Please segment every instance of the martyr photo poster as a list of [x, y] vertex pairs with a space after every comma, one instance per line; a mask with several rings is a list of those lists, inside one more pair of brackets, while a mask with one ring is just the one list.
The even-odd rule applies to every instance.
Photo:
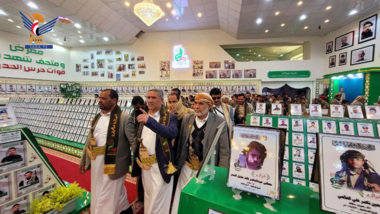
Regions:
[[247, 127], [235, 126], [231, 149], [231, 155], [227, 185], [228, 187], [232, 187], [237, 189], [255, 194], [280, 200], [281, 171], [283, 165], [280, 157], [283, 155], [285, 142], [285, 132], [278, 129], [274, 129], [251, 127]]
[[319, 134], [319, 142], [318, 150], [320, 169], [320, 192], [321, 208], [327, 211], [337, 213], [353, 213], [357, 214], [372, 213], [380, 213], [380, 166], [378, 163], [378, 158], [380, 154], [380, 139], [364, 137], [348, 136], [328, 134]]

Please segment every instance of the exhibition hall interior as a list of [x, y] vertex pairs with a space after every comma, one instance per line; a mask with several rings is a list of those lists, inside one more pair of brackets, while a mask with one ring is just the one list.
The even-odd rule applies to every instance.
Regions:
[[380, 116], [380, 37], [377, 33], [380, 4], [379, 0], [0, 0], [0, 214], [75, 214], [177, 214], [210, 213], [214, 214], [273, 213], [380, 213]]

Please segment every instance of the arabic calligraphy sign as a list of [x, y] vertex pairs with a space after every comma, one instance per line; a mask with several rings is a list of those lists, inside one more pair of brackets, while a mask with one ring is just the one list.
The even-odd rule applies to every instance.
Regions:
[[299, 71], [269, 71], [268, 74], [268, 78], [309, 78], [311, 73], [307, 70], [301, 70]]

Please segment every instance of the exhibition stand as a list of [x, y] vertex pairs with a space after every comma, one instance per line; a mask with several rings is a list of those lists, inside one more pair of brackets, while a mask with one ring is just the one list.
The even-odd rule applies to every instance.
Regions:
[[204, 179], [205, 183], [203, 184], [197, 183], [195, 177], [190, 181], [182, 191], [180, 200], [179, 209], [182, 214], [205, 213], [213, 213], [209, 211], [214, 209], [215, 213], [242, 214], [245, 213], [309, 213], [313, 214], [322, 213], [328, 213], [321, 210], [320, 208], [319, 193], [310, 189], [312, 188], [281, 182], [281, 201], [277, 201], [260, 196], [243, 192], [241, 193], [242, 199], [236, 201], [233, 197], [234, 193], [231, 188], [226, 186], [227, 180], [228, 170], [224, 168], [215, 167], [216, 172], [214, 180]]

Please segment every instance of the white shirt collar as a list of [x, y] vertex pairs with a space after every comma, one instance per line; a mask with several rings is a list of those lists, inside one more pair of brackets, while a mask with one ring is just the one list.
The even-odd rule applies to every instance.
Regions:
[[[206, 121], [207, 123], [207, 121], [209, 117], [210, 113], [209, 111], [205, 119], [201, 120], [203, 119], [200, 119], [197, 115], [195, 119], [198, 126], [198, 124], [199, 124], [203, 125]], [[200, 127], [199, 125], [198, 127]]]
[[160, 115], [160, 111], [156, 111], [158, 112], [154, 113], [154, 115], [149, 114], [149, 116], [153, 117], [154, 118], [158, 118]]
[[112, 113], [111, 112], [105, 113], [105, 114], [101, 112], [100, 111], [101, 116], [108, 116]]

